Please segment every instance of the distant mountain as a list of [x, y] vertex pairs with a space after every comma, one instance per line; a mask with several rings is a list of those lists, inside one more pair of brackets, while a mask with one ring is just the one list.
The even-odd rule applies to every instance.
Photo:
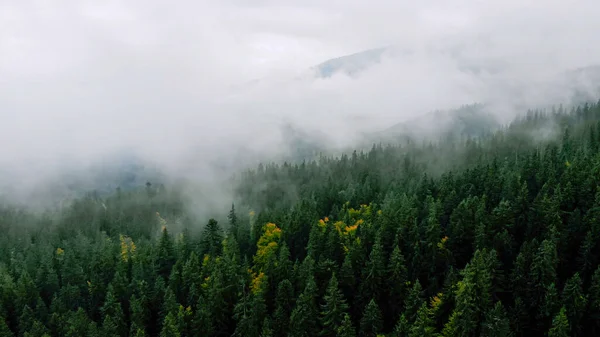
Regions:
[[404, 138], [417, 139], [427, 139], [436, 141], [443, 137], [450, 135], [473, 137], [478, 137], [488, 132], [493, 131], [502, 126], [494, 115], [486, 111], [486, 106], [483, 104], [473, 104], [471, 105], [466, 105], [456, 109], [435, 111], [401, 123], [394, 125], [370, 137], [378, 138], [382, 141], [392, 141]]
[[370, 49], [336, 58], [330, 59], [310, 68], [316, 78], [326, 79], [338, 74], [344, 74], [351, 77], [355, 77], [362, 72], [381, 63], [386, 58], [392, 60], [410, 56], [430, 56], [443, 55], [455, 60], [458, 68], [465, 73], [480, 74], [485, 72], [493, 74], [501, 71], [507, 64], [496, 60], [473, 59], [464, 54], [463, 49], [458, 46], [431, 46], [424, 49], [417, 55], [415, 51], [392, 45], [392, 46]]
[[[401, 61], [401, 57], [415, 56], [415, 52], [398, 46], [389, 46], [380, 48], [375, 48], [327, 60], [309, 69], [309, 73], [313, 74], [314, 78], [327, 79], [337, 74], [343, 74], [356, 78], [362, 72], [382, 63], [386, 58], [392, 61]], [[591, 65], [573, 69], [557, 69], [558, 75], [552, 82], [540, 84], [548, 88], [557, 87], [569, 91], [574, 103], [582, 101], [594, 100], [600, 90], [600, 65]], [[499, 74], [510, 68], [509, 63], [502, 60], [475, 58], [467, 54], [466, 50], [460, 46], [430, 46], [421, 51], [418, 57], [441, 55], [453, 60], [460, 71], [478, 77], [478, 76]], [[519, 91], [520, 87], [515, 89]]]
[[[600, 64], [575, 69], [559, 71], [552, 79], [542, 83], [514, 83], [500, 76], [493, 83], [515, 100], [509, 108], [524, 114], [528, 109], [548, 108], [539, 104], [577, 105], [586, 102], [596, 102], [600, 97]], [[365, 135], [365, 141], [393, 141], [403, 137], [437, 139], [450, 132], [459, 135], [477, 137], [483, 133], [493, 131], [501, 126], [501, 122], [488, 109], [488, 101], [481, 104], [474, 104], [465, 101], [463, 107], [435, 111], [392, 126], [380, 132]], [[391, 62], [401, 61], [401, 57], [415, 55], [412, 51], [392, 46], [364, 51], [328, 60], [311, 68], [316, 78], [325, 80], [339, 74], [344, 74], [358, 80], [361, 73], [382, 63], [386, 57]], [[423, 50], [424, 55], [444, 55], [454, 60], [459, 70], [477, 78], [481, 76], [493, 76], [509, 69], [509, 64], [501, 60], [475, 59], [466, 54], [465, 49], [460, 46], [432, 46]], [[535, 97], [544, 102], [538, 104]]]
[[377, 48], [356, 53], [328, 60], [311, 68], [311, 70], [315, 71], [315, 76], [319, 78], [328, 78], [338, 73], [342, 72], [350, 76], [355, 75], [362, 71], [367, 69], [372, 66], [381, 62], [381, 60], [385, 53], [391, 50], [388, 48]]

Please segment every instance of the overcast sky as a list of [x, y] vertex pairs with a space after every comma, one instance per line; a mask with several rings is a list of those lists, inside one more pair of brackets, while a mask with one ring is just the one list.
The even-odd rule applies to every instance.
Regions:
[[[0, 0], [0, 167], [32, 180], [28, 172], [50, 171], [66, 159], [92, 161], [113, 150], [130, 149], [157, 160], [178, 163], [193, 146], [208, 160], [242, 144], [263, 152], [276, 149], [281, 136], [277, 131], [279, 118], [337, 135], [342, 143], [363, 126], [381, 127], [430, 110], [485, 100], [508, 101], [511, 95], [504, 86], [538, 84], [567, 69], [590, 65], [600, 59], [600, 5], [594, 0], [506, 0], [502, 1], [454, 0], [385, 1], [329, 0], [256, 0], [182, 1], [130, 0], [124, 1], [59, 0], [54, 1]], [[416, 52], [413, 56], [398, 60], [388, 60], [355, 79], [340, 76], [327, 80], [312, 80], [262, 87], [231, 98], [223, 96], [229, 88], [256, 79], [288, 79], [303, 73], [311, 66], [335, 57], [392, 44]], [[504, 72], [475, 78], [460, 72], [453, 57], [425, 51], [433, 46], [458, 48], [473, 63], [505, 64]], [[526, 96], [541, 102], [555, 98], [534, 90]], [[553, 91], [559, 96], [562, 89]]]

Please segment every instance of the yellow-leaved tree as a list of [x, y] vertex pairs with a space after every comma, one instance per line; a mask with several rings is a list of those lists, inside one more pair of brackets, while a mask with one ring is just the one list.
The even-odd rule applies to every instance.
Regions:
[[254, 257], [255, 268], [257, 272], [263, 271], [266, 266], [270, 260], [274, 260], [278, 249], [279, 239], [280, 241], [282, 230], [278, 228], [276, 224], [272, 223], [268, 223], [263, 226], [263, 232], [257, 243], [257, 251]]

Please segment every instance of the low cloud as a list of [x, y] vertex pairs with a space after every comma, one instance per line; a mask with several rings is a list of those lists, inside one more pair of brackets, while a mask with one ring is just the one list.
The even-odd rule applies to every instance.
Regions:
[[[250, 158], [268, 158], [289, 150], [282, 145], [288, 136], [281, 127], [289, 124], [317, 140], [338, 145], [350, 145], [365, 132], [375, 131], [432, 111], [478, 102], [490, 103], [495, 114], [506, 122], [524, 107], [568, 101], [575, 90], [595, 93], [595, 84], [585, 77], [565, 80], [564, 72], [592, 65], [600, 59], [600, 46], [597, 42], [599, 4], [594, 1], [506, 1], [495, 3], [471, 0], [449, 2], [432, 0], [406, 3], [395, 1], [240, 1], [183, 1], [173, 4], [157, 1], [65, 1], [49, 4], [39, 1], [0, 2], [0, 170], [4, 183], [25, 196], [62, 172], [112, 160], [113, 153], [132, 153], [173, 176], [186, 177], [216, 189], [223, 176], [222, 162], [240, 166]], [[330, 58], [391, 45], [380, 62], [353, 76], [340, 73], [330, 78], [316, 78], [311, 67]]]

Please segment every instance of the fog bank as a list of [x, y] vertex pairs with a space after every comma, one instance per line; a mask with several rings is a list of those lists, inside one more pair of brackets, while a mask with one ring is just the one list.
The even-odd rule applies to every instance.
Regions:
[[[186, 178], [210, 189], [214, 203], [231, 199], [227, 192], [217, 195], [223, 178], [252, 159], [272, 158], [289, 150], [284, 126], [292, 126], [318, 141], [336, 146], [352, 144], [366, 132], [373, 132], [433, 111], [483, 101], [499, 119], [506, 123], [525, 107], [568, 101], [575, 91], [596, 95], [597, 84], [587, 75], [568, 77], [576, 69], [593, 65], [600, 59], [598, 38], [600, 6], [596, 1], [506, 1], [492, 4], [477, 0], [400, 2], [396, 1], [252, 1], [178, 1], [177, 6], [159, 1], [64, 1], [51, 4], [36, 0], [0, 1], [0, 176], [0, 183], [13, 188], [10, 197], [27, 201], [39, 187], [69, 171], [86, 172], [91, 165], [112, 164], [117, 153], [129, 153], [172, 178]], [[328, 59], [380, 47], [390, 47], [382, 56], [357, 73], [338, 72], [329, 77], [320, 77], [312, 67]]]

